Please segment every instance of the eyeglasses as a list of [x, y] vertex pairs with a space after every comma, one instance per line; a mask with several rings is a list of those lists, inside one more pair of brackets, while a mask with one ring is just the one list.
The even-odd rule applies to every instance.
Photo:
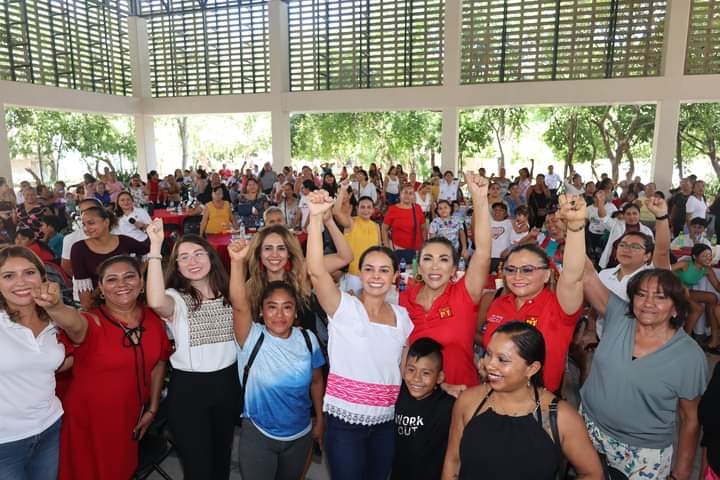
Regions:
[[530, 275], [535, 272], [541, 270], [547, 270], [549, 267], [545, 266], [523, 265], [521, 266], [505, 265], [503, 268], [503, 272], [508, 275], [512, 275], [518, 272], [524, 275]]
[[189, 263], [193, 258], [197, 261], [201, 261], [209, 256], [207, 252], [203, 250], [199, 250], [191, 254], [183, 254], [178, 256], [177, 259], [178, 263], [182, 263], [184, 264]]
[[635, 243], [629, 243], [621, 242], [618, 244], [618, 248], [626, 249], [630, 249], [636, 251], [643, 251], [646, 249], [643, 245]]

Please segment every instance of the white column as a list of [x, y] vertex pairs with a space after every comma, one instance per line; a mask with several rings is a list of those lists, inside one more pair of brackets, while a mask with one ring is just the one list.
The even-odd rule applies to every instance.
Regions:
[[679, 95], [685, 64], [691, 0], [674, 0], [669, 2], [666, 23], [663, 63], [663, 75], [667, 81], [665, 96], [657, 105], [654, 132], [652, 166], [651, 175], [659, 190], [666, 191], [672, 186], [673, 164], [676, 156], [677, 134], [680, 117], [681, 99]]
[[[461, 0], [451, 0], [445, 2], [443, 83], [443, 89], [450, 90], [455, 90], [460, 83], [460, 72], [461, 56], [460, 52], [461, 38]], [[459, 110], [453, 106], [447, 106], [442, 109], [442, 140], [441, 167], [442, 171], [450, 170], [458, 174], [458, 164]]]
[[454, 87], [460, 84], [461, 52], [462, 1], [458, 0], [449, 0], [445, 2], [444, 44], [443, 71], [443, 84], [447, 86]]
[[457, 108], [449, 107], [442, 110], [442, 141], [441, 164], [441, 169], [443, 172], [450, 170], [458, 174], [458, 157], [459, 119], [459, 111]]
[[[137, 162], [138, 172], [144, 179], [149, 171], [157, 170], [157, 163], [155, 147], [154, 120], [154, 116], [138, 114], [134, 116], [135, 135], [137, 152]], [[163, 172], [158, 172], [162, 175]]]
[[13, 187], [12, 172], [11, 160], [9, 150], [7, 130], [5, 119], [5, 106], [0, 103], [0, 176], [6, 179], [11, 188]]
[[281, 0], [270, 0], [268, 7], [269, 22], [270, 78], [272, 103], [271, 108], [272, 140], [272, 161], [276, 170], [291, 165], [290, 113], [287, 109], [284, 100], [284, 96], [289, 90], [288, 22], [288, 8], [287, 3]]
[[[141, 99], [151, 97], [150, 68], [148, 44], [147, 21], [143, 18], [130, 16], [128, 20], [129, 44], [132, 78], [133, 96]], [[153, 117], [136, 113], [134, 119], [135, 136], [137, 147], [137, 159], [138, 173], [145, 177], [149, 171], [158, 169], [155, 150], [155, 141]]]

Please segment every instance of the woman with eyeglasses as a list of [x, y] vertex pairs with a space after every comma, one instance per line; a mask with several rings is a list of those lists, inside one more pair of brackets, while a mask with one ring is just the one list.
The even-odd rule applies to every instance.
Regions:
[[164, 238], [162, 219], [155, 219], [147, 229], [150, 240], [150, 249], [147, 282], [147, 303], [168, 325], [175, 341], [175, 351], [170, 358], [173, 369], [168, 389], [168, 425], [181, 460], [185, 480], [227, 480], [229, 475], [234, 426], [239, 414], [240, 384], [237, 373], [237, 358], [233, 326], [233, 309], [230, 302], [228, 288], [228, 275], [218, 254], [204, 238], [194, 235], [185, 235], [176, 242], [169, 258], [164, 279], [163, 274], [161, 249]]
[[453, 281], [460, 256], [449, 240], [441, 237], [432, 238], [425, 243], [419, 253], [418, 272], [421, 279], [415, 286], [400, 294], [400, 304], [407, 309], [415, 328], [408, 342], [413, 343], [417, 338], [428, 337], [434, 339], [443, 346], [443, 368], [447, 392], [457, 395], [466, 388], [477, 385], [479, 380], [474, 361], [473, 347], [477, 321], [477, 305], [481, 298], [489, 269], [491, 244], [489, 211], [487, 205], [488, 181], [473, 172], [466, 172], [465, 177], [473, 202], [475, 253], [471, 258], [464, 276], [459, 281]]
[[524, 321], [536, 327], [543, 335], [546, 345], [546, 357], [543, 376], [545, 387], [552, 392], [558, 392], [561, 386], [566, 357], [576, 324], [581, 312], [583, 301], [583, 289], [582, 280], [585, 263], [585, 217], [586, 203], [582, 197], [571, 195], [562, 195], [558, 198], [560, 209], [557, 213], [565, 224], [567, 232], [563, 260], [563, 268], [558, 280], [556, 291], [552, 291], [547, 285], [553, 273], [547, 253], [535, 244], [524, 244], [513, 247], [509, 252], [503, 267], [505, 286], [511, 292], [495, 300], [488, 311], [483, 346], [487, 347], [494, 331], [501, 325], [514, 320]]
[[[705, 350], [711, 353], [720, 355], [720, 327], [718, 323], [720, 318], [720, 306], [715, 291], [720, 292], [720, 283], [712, 265], [713, 253], [711, 247], [705, 244], [695, 244], [693, 248], [689, 259], [679, 261], [672, 265], [672, 270], [688, 290], [691, 309], [685, 328], [687, 334], [692, 334], [694, 328], [697, 321], [704, 312], [711, 327], [711, 338]], [[714, 292], [702, 291], [697, 288], [699, 284], [705, 277], [715, 290]]]
[[619, 243], [619, 238], [626, 232], [640, 232], [654, 239], [653, 231], [648, 227], [640, 223], [640, 209], [637, 204], [631, 203], [625, 205], [622, 210], [623, 214], [623, 220], [609, 219], [607, 220], [610, 230], [609, 237], [599, 261], [600, 268], [605, 268], [614, 266], [618, 264], [617, 253], [617, 243]]
[[[597, 274], [586, 272], [586, 290], [593, 289], [597, 294], [588, 300], [605, 320], [603, 336], [595, 352], [590, 373], [581, 390], [581, 411], [595, 448], [607, 457], [608, 463], [632, 480], [647, 479], [687, 480], [691, 478], [700, 431], [697, 406], [708, 382], [708, 365], [704, 352], [681, 328], [691, 312], [686, 292], [680, 280], [670, 270], [653, 268], [634, 275], [627, 288], [628, 302], [601, 286]], [[660, 220], [667, 224], [667, 218]]]
[[[586, 272], [583, 278], [585, 299], [593, 306], [601, 304], [610, 291], [625, 301], [629, 301], [627, 294], [627, 285], [634, 276], [643, 271], [654, 267], [670, 269], [669, 249], [670, 245], [670, 236], [669, 223], [667, 218], [668, 208], [664, 200], [660, 198], [650, 198], [645, 201], [646, 208], [656, 216], [656, 234], [657, 244], [653, 244], [653, 239], [641, 232], [625, 232], [619, 239], [616, 252], [617, 266], [605, 269], [596, 274], [595, 269], [590, 259], [586, 260]], [[597, 339], [602, 336], [603, 318], [595, 319], [591, 315], [587, 324], [584, 343], [589, 346], [597, 343]], [[590, 280], [595, 276], [599, 279], [600, 284]]]
[[139, 260], [128, 256], [116, 256], [106, 260], [99, 266], [98, 277], [99, 293], [95, 309], [81, 316], [85, 333], [81, 338], [66, 335], [63, 340], [71, 346], [73, 359], [72, 380], [63, 399], [65, 414], [61, 432], [60, 479], [75, 480], [115, 479], [124, 480], [132, 477], [138, 465], [138, 445], [157, 413], [166, 370], [166, 362], [172, 350], [163, 323], [157, 315], [142, 303], [143, 280]]

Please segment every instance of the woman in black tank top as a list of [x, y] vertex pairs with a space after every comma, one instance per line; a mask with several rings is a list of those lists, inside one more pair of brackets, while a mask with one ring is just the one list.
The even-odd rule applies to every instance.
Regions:
[[515, 321], [503, 325], [493, 335], [481, 364], [487, 375], [487, 383], [463, 392], [454, 407], [452, 423], [442, 479], [525, 480], [554, 480], [565, 456], [575, 466], [578, 479], [602, 480], [603, 474], [599, 458], [592, 445], [583, 421], [575, 409], [542, 387], [542, 366], [545, 356], [545, 344], [541, 333], [534, 327], [524, 322]]

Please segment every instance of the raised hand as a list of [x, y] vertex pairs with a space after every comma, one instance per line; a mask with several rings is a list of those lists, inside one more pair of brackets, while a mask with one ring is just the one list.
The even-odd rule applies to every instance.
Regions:
[[62, 303], [62, 299], [60, 291], [60, 286], [54, 282], [45, 282], [40, 285], [33, 288], [32, 293], [33, 298], [37, 306], [47, 310], [57, 306]]
[[528, 236], [530, 236], [532, 238], [537, 239], [539, 235], [541, 232], [539, 228], [535, 227], [534, 227], [529, 231]]
[[308, 196], [308, 204], [311, 217], [312, 216], [321, 216], [333, 206], [335, 200], [324, 190], [318, 190], [310, 193]]
[[668, 208], [667, 204], [665, 200], [661, 198], [653, 196], [645, 199], [645, 205], [650, 212], [656, 217], [660, 217], [664, 216], [668, 214]]
[[558, 199], [559, 203], [559, 209], [558, 216], [567, 224], [573, 224], [576, 226], [581, 223], [584, 224], [586, 217], [586, 202], [581, 196], [565, 194], [560, 196]]
[[150, 240], [151, 246], [161, 247], [162, 243], [164, 240], [164, 232], [163, 221], [159, 218], [155, 218], [149, 225], [146, 230]]
[[471, 171], [467, 171], [464, 176], [466, 184], [473, 198], [487, 198], [489, 183], [487, 179]]
[[249, 242], [245, 239], [240, 239], [233, 242], [228, 246], [228, 253], [230, 257], [231, 262], [244, 262], [247, 256], [249, 249]]

